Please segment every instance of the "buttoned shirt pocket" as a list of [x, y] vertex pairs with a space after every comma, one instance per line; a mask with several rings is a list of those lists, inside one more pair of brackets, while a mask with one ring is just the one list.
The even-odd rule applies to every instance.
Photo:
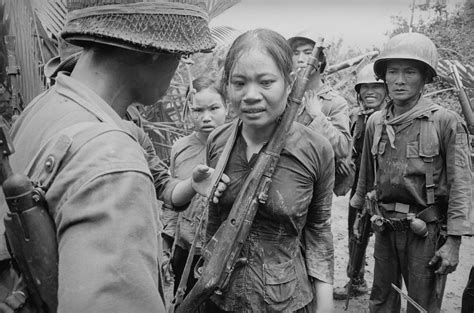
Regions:
[[273, 310], [279, 311], [283, 311], [291, 302], [297, 286], [297, 278], [295, 265], [293, 259], [286, 262], [277, 264], [263, 264], [265, 289], [264, 294], [264, 299], [266, 303], [270, 305]]
[[424, 163], [419, 153], [419, 143], [418, 141], [415, 141], [407, 143], [406, 148], [406, 155], [407, 163], [405, 169], [405, 176], [408, 175], [424, 175], [425, 173]]

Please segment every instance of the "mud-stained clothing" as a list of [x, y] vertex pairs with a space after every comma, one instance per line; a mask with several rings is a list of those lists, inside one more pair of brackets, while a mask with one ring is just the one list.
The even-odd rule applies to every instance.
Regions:
[[[426, 209], [437, 218], [427, 221], [429, 234], [425, 239], [416, 235], [408, 228], [398, 231], [376, 233], [374, 256], [375, 260], [374, 283], [371, 295], [370, 312], [398, 312], [400, 307], [400, 296], [390, 287], [391, 282], [400, 286], [402, 275], [406, 285], [409, 296], [431, 312], [439, 312], [439, 305], [434, 298], [435, 282], [434, 269], [426, 266], [435, 252], [445, 241], [440, 229], [445, 225], [447, 235], [462, 236], [470, 233], [472, 178], [470, 167], [467, 129], [461, 117], [453, 112], [433, 104], [429, 99], [421, 98], [415, 107], [402, 115], [394, 117], [392, 109], [394, 104], [389, 103], [386, 109], [373, 114], [368, 121], [356, 194], [351, 198], [351, 205], [359, 209], [363, 203], [365, 194], [374, 187], [374, 154], [376, 159], [377, 170], [376, 174], [377, 184], [376, 191], [382, 216], [391, 219], [405, 218], [408, 212], [417, 214]], [[409, 306], [408, 311], [415, 310]]]
[[[259, 206], [248, 237], [243, 246], [241, 256], [247, 258], [247, 263], [233, 271], [228, 286], [221, 296], [215, 295], [211, 298], [222, 310], [241, 312], [293, 312], [306, 306], [313, 298], [311, 282], [312, 277], [332, 285], [334, 268], [333, 243], [330, 218], [331, 214], [332, 192], [334, 180], [334, 155], [329, 142], [320, 135], [295, 122], [288, 135], [269, 189], [267, 203]], [[254, 154], [249, 161], [246, 156], [247, 145], [239, 130], [235, 143], [224, 171], [230, 178], [227, 188], [220, 199], [219, 204], [210, 208], [207, 232], [207, 238], [211, 237], [228, 215], [236, 197], [258, 158], [258, 154]], [[208, 165], [215, 167], [220, 156], [235, 127], [235, 123], [217, 128], [210, 136], [208, 142]]]

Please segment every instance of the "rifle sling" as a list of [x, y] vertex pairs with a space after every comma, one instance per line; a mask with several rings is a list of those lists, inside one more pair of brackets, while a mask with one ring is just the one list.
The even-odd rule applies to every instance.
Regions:
[[240, 123], [240, 119], [235, 119], [232, 123], [232, 131], [230, 136], [220, 156], [215, 168], [212, 178], [210, 186], [211, 186], [211, 190], [207, 193], [208, 197], [209, 204], [212, 204], [213, 198], [214, 193], [218, 186], [228, 161], [231, 152], [236, 140]]

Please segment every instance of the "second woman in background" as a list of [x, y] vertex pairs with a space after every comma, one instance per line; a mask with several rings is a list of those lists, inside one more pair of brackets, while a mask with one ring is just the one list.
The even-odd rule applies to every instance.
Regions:
[[[208, 77], [202, 76], [192, 82], [193, 89], [187, 91], [187, 95], [190, 100], [190, 118], [194, 126], [194, 133], [179, 139], [171, 148], [170, 169], [172, 177], [183, 179], [189, 178], [195, 165], [206, 163], [205, 148], [207, 138], [211, 131], [225, 122], [226, 111], [224, 99], [215, 81]], [[175, 275], [174, 292], [176, 292], [180, 281], [191, 245], [195, 236], [195, 232], [201, 217], [206, 218], [207, 214], [203, 215], [202, 211], [206, 204], [205, 198], [197, 194], [192, 200], [187, 209], [180, 213], [164, 208], [162, 219], [164, 226], [163, 236], [165, 253], [170, 257], [173, 271]], [[193, 266], [199, 257], [204, 238], [204, 232], [206, 227], [205, 219], [200, 228], [202, 235], [198, 235], [197, 247], [194, 259]], [[186, 292], [189, 292], [196, 281], [191, 272], [188, 279]], [[175, 242], [172, 257], [171, 254], [174, 240]]]

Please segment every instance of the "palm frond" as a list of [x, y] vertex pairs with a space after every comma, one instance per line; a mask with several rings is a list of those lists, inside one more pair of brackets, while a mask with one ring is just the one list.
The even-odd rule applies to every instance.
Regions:
[[44, 28], [50, 37], [57, 37], [64, 25], [66, 18], [67, 13], [66, 0], [31, 0], [31, 3], [41, 22]]
[[242, 32], [231, 27], [227, 26], [214, 26], [216, 27], [211, 27], [211, 34], [212, 38], [216, 41], [217, 45], [217, 47], [225, 47], [230, 45]]
[[242, 0], [169, 0], [169, 2], [175, 2], [191, 4], [197, 5], [204, 9], [208, 12], [209, 18], [211, 20], [225, 11], [240, 2]]

